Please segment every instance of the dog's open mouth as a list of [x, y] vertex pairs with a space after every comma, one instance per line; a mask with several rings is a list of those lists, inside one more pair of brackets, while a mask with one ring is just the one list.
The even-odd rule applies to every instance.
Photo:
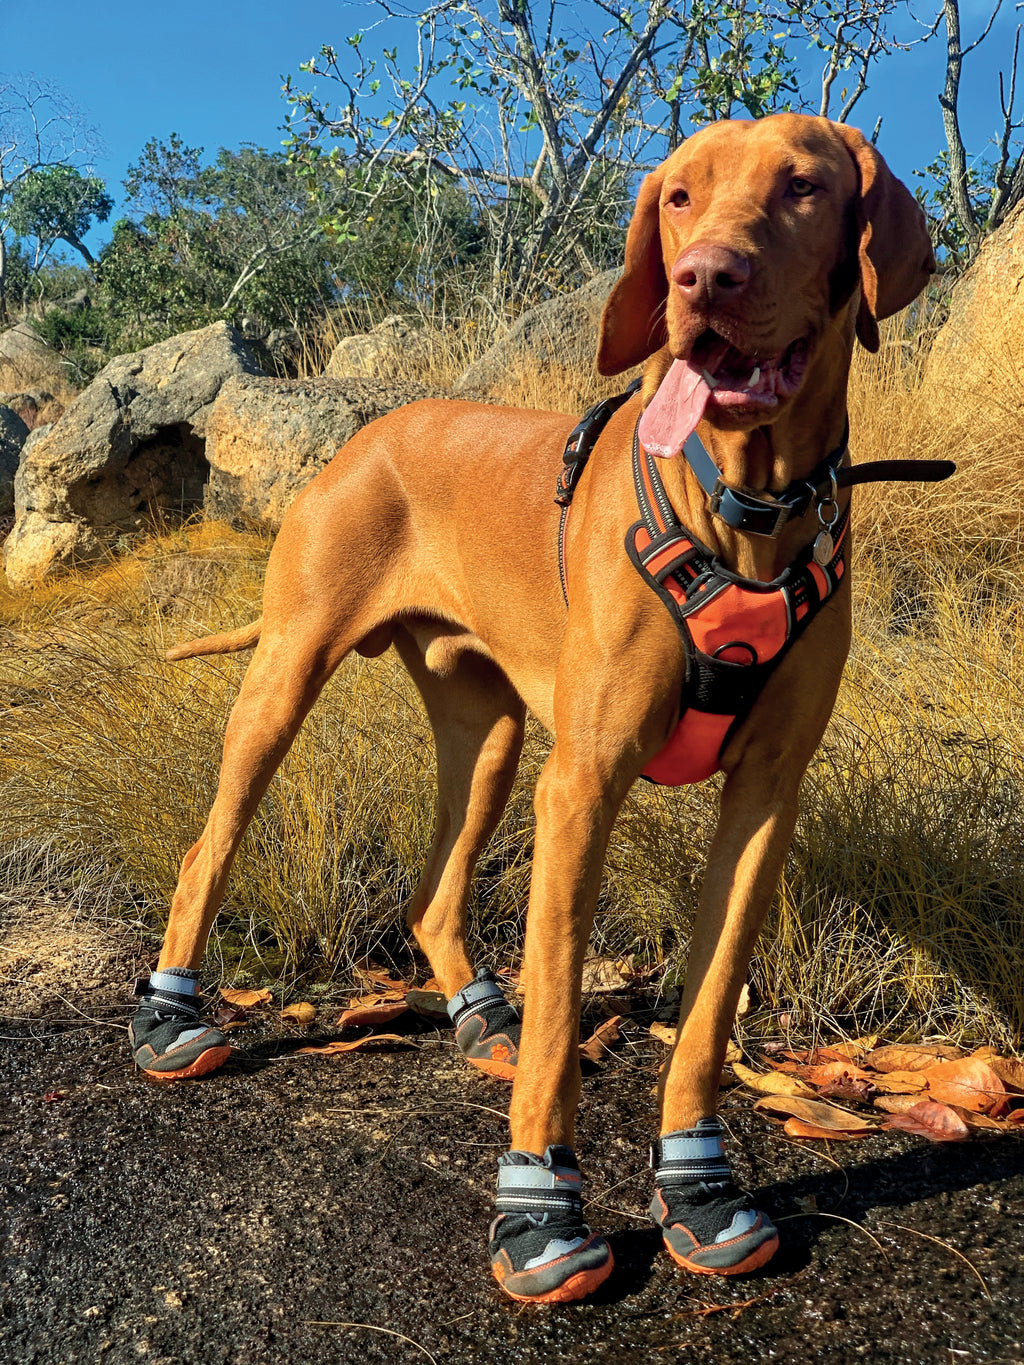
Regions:
[[759, 358], [746, 354], [710, 328], [697, 339], [688, 358], [675, 360], [641, 419], [639, 437], [646, 450], [663, 457], [675, 456], [703, 416], [710, 402], [733, 416], [757, 416], [773, 410], [781, 400], [793, 397], [799, 389], [807, 368], [810, 349], [807, 338], [799, 338], [773, 357]]
[[809, 348], [806, 338], [797, 339], [777, 355], [762, 359], [747, 355], [710, 329], [698, 338], [688, 362], [691, 367], [700, 370], [717, 404], [732, 406], [756, 406], [775, 405], [779, 399], [792, 397], [798, 391], [807, 364]]

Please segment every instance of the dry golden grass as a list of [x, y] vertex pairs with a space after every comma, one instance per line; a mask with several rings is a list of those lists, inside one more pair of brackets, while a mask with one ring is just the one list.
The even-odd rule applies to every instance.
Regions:
[[[855, 644], [836, 714], [805, 782], [805, 810], [751, 975], [758, 1005], [747, 1026], [777, 1033], [781, 1014], [806, 1030], [933, 1032], [1015, 1046], [1024, 1026], [1024, 748], [1022, 580], [1017, 446], [1024, 434], [960, 387], [955, 367], [925, 378], [892, 347], [854, 369], [851, 408], [857, 457], [950, 456], [961, 463], [959, 478], [941, 486], [888, 485], [856, 491]], [[10, 888], [56, 882], [94, 896], [102, 891], [159, 924], [184, 851], [200, 830], [214, 792], [223, 727], [246, 662], [237, 656], [168, 666], [160, 660], [167, 645], [255, 616], [268, 543], [212, 524], [165, 533], [99, 572], [21, 594], [0, 588], [0, 859]], [[347, 663], [315, 709], [249, 831], [235, 867], [216, 943], [234, 964], [290, 970], [313, 959], [341, 965], [366, 952], [401, 953], [402, 907], [432, 833], [430, 729], [397, 660]], [[680, 974], [717, 802], [714, 781], [674, 792], [639, 785], [614, 830], [594, 947], [663, 964], [667, 980]], [[532, 842], [531, 793], [548, 741], [532, 729], [509, 809], [481, 864], [473, 908], [474, 936], [500, 962], [514, 958], [521, 938]], [[587, 375], [521, 375], [510, 398], [564, 408], [566, 391], [595, 393]]]

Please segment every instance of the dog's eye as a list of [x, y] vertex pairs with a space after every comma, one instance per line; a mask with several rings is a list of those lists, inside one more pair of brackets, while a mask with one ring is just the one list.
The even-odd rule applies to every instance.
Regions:
[[794, 177], [790, 183], [790, 191], [796, 197], [807, 197], [813, 194], [817, 187], [807, 179], [799, 177]]
[[668, 198], [667, 203], [672, 206], [678, 208], [683, 208], [689, 206], [689, 196], [686, 190], [680, 188], [675, 190]]

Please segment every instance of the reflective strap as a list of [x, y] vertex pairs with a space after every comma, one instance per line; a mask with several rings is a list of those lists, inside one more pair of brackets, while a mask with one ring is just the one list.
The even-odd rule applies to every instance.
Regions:
[[157, 991], [170, 992], [174, 994], [187, 996], [198, 994], [198, 979], [199, 973], [186, 969], [172, 969], [152, 973], [149, 979], [150, 990]]
[[454, 1024], [458, 1016], [463, 1010], [488, 1002], [497, 1001], [504, 1003], [505, 997], [500, 987], [489, 971], [486, 976], [482, 974], [448, 1000], [447, 1012]]
[[725, 1182], [730, 1180], [731, 1173], [724, 1151], [721, 1127], [708, 1125], [705, 1130], [685, 1130], [665, 1136], [651, 1146], [650, 1160], [655, 1172], [655, 1181], [658, 1186], [696, 1181]]
[[498, 1186], [499, 1194], [507, 1189], [528, 1189], [565, 1190], [569, 1192], [578, 1192], [581, 1186], [581, 1175], [579, 1171], [564, 1167], [549, 1167], [530, 1165], [526, 1166], [499, 1166]]
[[658, 1163], [685, 1160], [707, 1160], [720, 1157], [725, 1153], [721, 1134], [713, 1136], [703, 1136], [699, 1137], [668, 1135], [654, 1145], [659, 1149], [658, 1156]]
[[529, 1212], [538, 1214], [561, 1211], [581, 1212], [581, 1176], [579, 1171], [567, 1166], [531, 1165], [499, 1166], [496, 1207], [499, 1212]]

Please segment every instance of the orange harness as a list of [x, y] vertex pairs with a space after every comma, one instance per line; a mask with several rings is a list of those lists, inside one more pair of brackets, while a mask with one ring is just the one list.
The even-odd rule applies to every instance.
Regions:
[[[770, 674], [844, 577], [849, 510], [839, 515], [837, 489], [879, 480], [938, 481], [956, 472], [950, 461], [885, 460], [839, 467], [846, 454], [846, 434], [840, 446], [819, 463], [808, 479], [795, 482], [780, 494], [768, 498], [728, 487], [694, 431], [681, 452], [708, 496], [711, 512], [732, 527], [754, 535], [777, 536], [786, 522], [818, 505], [819, 536], [779, 577], [766, 583], [736, 575], [679, 523], [651, 455], [642, 450], [634, 428], [633, 473], [640, 518], [626, 533], [625, 549], [636, 568], [665, 604], [683, 640], [687, 660], [677, 725], [667, 744], [644, 768], [643, 775], [662, 785], [682, 785], [702, 780], [718, 770], [723, 748], [755, 703]], [[638, 378], [626, 392], [596, 404], [581, 419], [568, 438], [554, 500], [561, 506], [558, 547], [562, 592], [568, 608], [565, 532], [574, 491], [600, 433], [612, 414], [641, 387]], [[826, 523], [823, 508], [832, 508]]]
[[624, 542], [631, 561], [668, 608], [686, 648], [686, 670], [680, 703], [680, 717], [668, 743], [645, 767], [642, 774], [657, 783], [676, 786], [700, 781], [718, 770], [724, 745], [753, 706], [772, 671], [844, 577], [848, 508], [833, 526], [833, 552], [824, 564], [815, 563], [811, 546], [777, 578], [766, 583], [736, 575], [677, 521], [652, 456], [642, 450], [634, 435], [633, 472], [641, 519], [630, 527]]

